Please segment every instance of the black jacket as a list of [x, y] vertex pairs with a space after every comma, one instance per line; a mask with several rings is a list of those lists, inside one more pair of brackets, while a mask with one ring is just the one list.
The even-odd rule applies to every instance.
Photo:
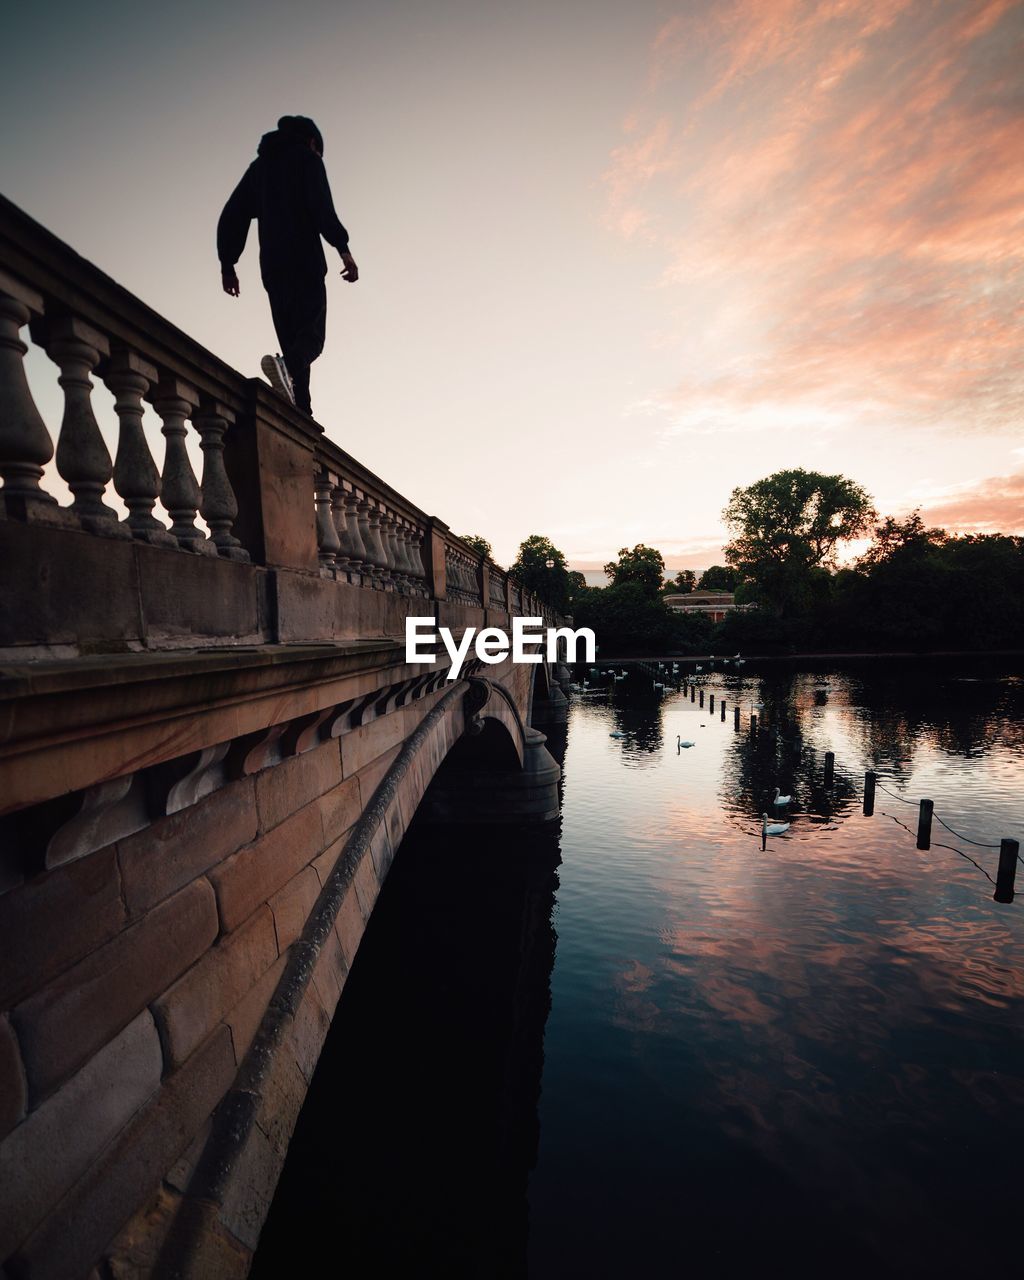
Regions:
[[336, 215], [322, 158], [300, 140], [279, 130], [265, 134], [259, 143], [257, 160], [253, 161], [225, 205], [217, 226], [217, 249], [222, 268], [233, 269], [244, 249], [251, 220], [258, 221], [262, 280], [268, 287], [284, 280], [323, 278], [328, 272], [321, 237], [341, 252], [348, 249], [348, 234]]

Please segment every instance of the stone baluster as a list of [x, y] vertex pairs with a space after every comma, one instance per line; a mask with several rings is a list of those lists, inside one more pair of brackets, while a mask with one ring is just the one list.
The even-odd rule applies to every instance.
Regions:
[[128, 508], [127, 525], [133, 537], [151, 544], [177, 547], [177, 541], [162, 522], [153, 515], [153, 507], [160, 494], [160, 477], [145, 435], [142, 399], [159, 379], [157, 369], [132, 351], [122, 348], [115, 351], [107, 366], [104, 381], [115, 397], [115, 408], [120, 424], [118, 443], [113, 469], [114, 487]]
[[358, 527], [360, 539], [363, 549], [363, 563], [362, 568], [363, 586], [376, 586], [376, 553], [373, 545], [369, 520], [369, 515], [372, 505], [367, 495], [357, 491], [357, 499], [356, 508], [358, 515]]
[[395, 534], [399, 563], [399, 568], [408, 594], [417, 594], [416, 570], [410, 550], [410, 526], [407, 520], [402, 517], [396, 517], [395, 524]]
[[112, 462], [92, 408], [91, 394], [93, 386], [90, 376], [101, 359], [109, 354], [109, 344], [104, 335], [75, 317], [63, 315], [46, 326], [46, 352], [60, 370], [59, 383], [64, 393], [64, 410], [56, 452], [57, 470], [75, 497], [70, 510], [85, 530], [106, 536], [131, 538], [130, 528], [119, 524], [116, 512], [102, 500], [105, 488], [112, 475]]
[[382, 528], [391, 576], [397, 591], [408, 594], [408, 588], [405, 567], [401, 553], [401, 543], [397, 533], [399, 520], [397, 514], [389, 510], [384, 510], [382, 517]]
[[181, 548], [195, 553], [217, 555], [216, 548], [194, 524], [201, 495], [186, 449], [187, 420], [198, 404], [198, 395], [191, 386], [175, 378], [166, 378], [150, 394], [152, 402], [163, 423], [161, 430], [166, 440], [161, 492], [162, 501], [172, 519], [171, 531]]
[[231, 533], [238, 513], [238, 503], [224, 464], [224, 438], [226, 430], [235, 420], [234, 413], [216, 400], [203, 400], [199, 412], [193, 414], [193, 423], [200, 437], [204, 461], [201, 487], [201, 502], [200, 513], [210, 529], [210, 536], [218, 554], [222, 557], [242, 562], [249, 562], [249, 553], [243, 549], [238, 538]]
[[31, 318], [43, 314], [43, 298], [0, 270], [0, 474], [4, 482], [0, 495], [0, 512], [9, 518], [60, 520], [60, 510], [55, 498], [40, 488], [43, 467], [53, 457], [53, 442], [32, 397], [24, 369], [24, 357], [28, 349], [18, 332]]
[[370, 534], [370, 540], [373, 551], [373, 562], [375, 567], [374, 584], [380, 589], [388, 589], [392, 584], [387, 552], [381, 532], [382, 509], [378, 503], [373, 501], [368, 512], [368, 523]]
[[411, 524], [408, 533], [408, 552], [412, 566], [412, 581], [415, 586], [417, 595], [430, 596], [430, 587], [426, 578], [426, 567], [424, 563], [424, 545], [425, 531]]
[[376, 504], [366, 494], [360, 494], [359, 509], [359, 527], [366, 555], [365, 560], [365, 572], [369, 580], [366, 584], [378, 589], [381, 584], [381, 575], [384, 559], [378, 531], [374, 524], [374, 516], [377, 511]]
[[387, 534], [387, 524], [385, 508], [379, 503], [374, 503], [374, 509], [369, 516], [371, 527], [375, 531], [381, 547], [382, 557], [382, 562], [381, 566], [385, 589], [391, 590], [394, 586], [392, 557]]
[[349, 546], [349, 565], [350, 571], [362, 574], [367, 563], [365, 546], [361, 536], [359, 516], [359, 496], [354, 490], [344, 489], [343, 498]]
[[340, 542], [334, 523], [332, 511], [332, 500], [334, 483], [327, 471], [322, 471], [317, 474], [315, 482], [315, 496], [319, 561], [322, 568], [328, 570], [333, 568]]
[[340, 480], [332, 487], [331, 500], [331, 516], [338, 539], [338, 548], [335, 558], [335, 576], [341, 580], [347, 580], [349, 571], [352, 567], [350, 556], [350, 543], [344, 505], [344, 490]]
[[463, 590], [468, 598], [472, 600], [476, 594], [473, 571], [471, 565], [462, 553], [458, 553], [458, 560], [460, 572], [460, 577]]

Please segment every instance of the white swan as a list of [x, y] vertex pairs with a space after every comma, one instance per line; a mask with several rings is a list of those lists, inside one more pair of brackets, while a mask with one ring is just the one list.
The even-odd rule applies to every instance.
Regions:
[[774, 790], [773, 805], [779, 807], [784, 806], [790, 803], [792, 799], [792, 795], [781, 795], [778, 786]]
[[624, 733], [617, 731], [612, 731], [609, 735], [611, 738], [620, 739], [624, 738], [626, 736]]
[[677, 735], [677, 752], [683, 748], [691, 748], [696, 744], [692, 741], [687, 741], [681, 740], [681, 736]]
[[774, 835], [781, 835], [789, 829], [790, 823], [769, 822], [767, 813], [762, 814], [762, 836]]
[[695, 671], [698, 672], [702, 672], [703, 670], [703, 666], [699, 664], [695, 666]]

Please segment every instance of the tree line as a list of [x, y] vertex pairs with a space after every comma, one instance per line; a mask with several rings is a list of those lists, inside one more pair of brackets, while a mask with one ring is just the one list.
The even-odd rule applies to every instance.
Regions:
[[[722, 514], [731, 536], [724, 550], [726, 564], [709, 566], [701, 575], [684, 569], [667, 581], [662, 552], [644, 544], [622, 549], [604, 568], [609, 585], [591, 588], [547, 537], [533, 535], [522, 543], [511, 572], [548, 604], [594, 630], [601, 650], [608, 655], [734, 651], [777, 653], [793, 652], [982, 650], [1019, 648], [1024, 624], [1024, 537], [999, 534], [955, 534], [925, 525], [918, 510], [905, 517], [880, 516], [866, 490], [847, 477], [797, 469], [781, 470], [751, 485], [734, 489]], [[673, 612], [664, 598], [694, 591], [734, 591], [737, 608], [716, 624], [706, 614]]]

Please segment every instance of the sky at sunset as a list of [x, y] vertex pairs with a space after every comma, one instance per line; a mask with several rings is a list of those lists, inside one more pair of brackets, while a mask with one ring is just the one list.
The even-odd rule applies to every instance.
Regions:
[[[5, 17], [0, 63], [0, 191], [238, 370], [256, 375], [261, 354], [277, 347], [258, 273], [255, 230], [240, 265], [241, 298], [222, 294], [213, 240], [219, 209], [280, 114], [311, 114], [324, 133], [326, 169], [363, 278], [346, 286], [330, 253], [328, 351], [313, 369], [313, 410], [331, 437], [456, 532], [484, 534], [504, 564], [528, 534], [547, 533], [577, 567], [593, 568], [639, 540], [660, 548], [672, 569], [721, 559], [721, 512], [732, 488], [792, 465], [845, 474], [862, 484], [885, 514], [921, 507], [926, 521], [952, 529], [1024, 533], [1022, 302], [1024, 287], [1024, 4], [981, 0], [740, 0], [723, 3], [442, 0], [328, 3], [99, 3], [84, 8], [51, 2]], [[29, 367], [34, 386], [56, 373], [46, 361]]]

